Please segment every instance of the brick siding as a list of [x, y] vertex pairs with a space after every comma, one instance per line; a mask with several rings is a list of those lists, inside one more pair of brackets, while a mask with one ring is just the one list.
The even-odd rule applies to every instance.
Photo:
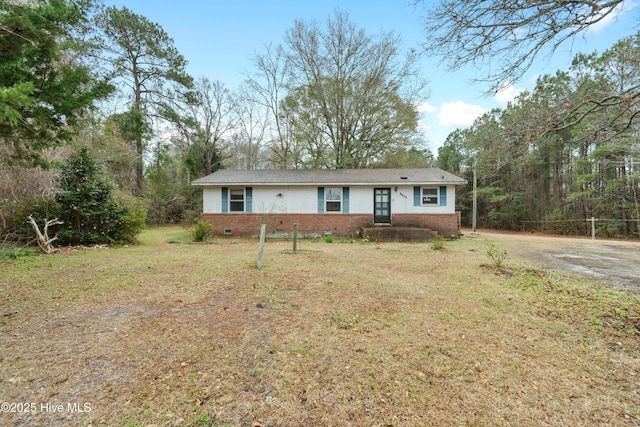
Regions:
[[[254, 236], [259, 234], [260, 226], [263, 223], [267, 224], [267, 234], [289, 234], [293, 232], [294, 223], [298, 221], [298, 232], [304, 236], [331, 234], [335, 236], [345, 236], [358, 237], [360, 228], [373, 226], [373, 216], [368, 214], [248, 214], [244, 213], [234, 214], [229, 213], [225, 214], [202, 214], [201, 219], [212, 224], [212, 233], [217, 236]], [[443, 235], [455, 235], [459, 233], [459, 211], [454, 214], [393, 214], [391, 226], [418, 227], [434, 230]]]

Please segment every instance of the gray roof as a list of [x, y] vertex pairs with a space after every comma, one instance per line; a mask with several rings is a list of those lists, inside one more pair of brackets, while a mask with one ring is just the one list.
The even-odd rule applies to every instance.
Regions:
[[414, 184], [464, 184], [468, 181], [438, 168], [417, 168], [415, 169], [339, 169], [335, 170], [321, 169], [306, 170], [302, 169], [270, 170], [232, 170], [228, 169], [220, 170], [192, 182], [192, 185], [206, 186], [211, 185], [217, 186], [246, 185], [256, 186], [261, 185], [391, 185]]

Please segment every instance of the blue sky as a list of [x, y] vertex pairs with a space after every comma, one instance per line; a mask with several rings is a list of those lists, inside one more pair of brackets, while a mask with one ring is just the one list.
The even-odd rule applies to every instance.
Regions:
[[[110, 2], [106, 0], [107, 5], [124, 6], [158, 24], [174, 39], [175, 45], [189, 62], [188, 72], [197, 78], [202, 76], [223, 82], [229, 89], [234, 89], [242, 82], [244, 73], [251, 68], [251, 56], [256, 52], [262, 53], [266, 44], [281, 44], [286, 31], [293, 26], [295, 19], [323, 22], [337, 9], [348, 12], [351, 22], [371, 34], [393, 31], [401, 36], [405, 48], [418, 48], [426, 41], [420, 24], [425, 17], [425, 7], [414, 8], [408, 0], [326, 0], [320, 1], [290, 0], [153, 0], [134, 0]], [[421, 61], [421, 68], [429, 83], [430, 97], [421, 104], [421, 122], [435, 154], [451, 131], [471, 125], [475, 117], [492, 108], [503, 107], [522, 89], [531, 89], [539, 75], [553, 73], [559, 69], [567, 69], [573, 56], [579, 52], [602, 52], [619, 40], [637, 32], [640, 12], [638, 0], [626, 0], [616, 18], [602, 23], [574, 41], [565, 45], [550, 58], [541, 58], [521, 81], [513, 82], [506, 90], [494, 97], [482, 96], [488, 87], [470, 84], [469, 80], [483, 70], [465, 69], [452, 74], [439, 64], [439, 59], [424, 57]]]

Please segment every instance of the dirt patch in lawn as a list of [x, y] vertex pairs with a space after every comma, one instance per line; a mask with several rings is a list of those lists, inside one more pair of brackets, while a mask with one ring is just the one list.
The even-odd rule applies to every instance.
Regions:
[[509, 277], [485, 266], [487, 243], [496, 242], [509, 250], [509, 264], [545, 263], [534, 255], [533, 244], [485, 236], [448, 242], [438, 251], [428, 244], [300, 242], [298, 254], [291, 253], [291, 241], [268, 241], [262, 271], [255, 268], [258, 245], [254, 240], [221, 240], [214, 245], [172, 245], [167, 243], [180, 229], [162, 229], [145, 232], [142, 246], [79, 251], [0, 263], [0, 426], [259, 426], [574, 425], [640, 425], [640, 350], [634, 320], [640, 307], [625, 294], [517, 270]]
[[510, 253], [531, 261], [546, 269], [556, 269], [576, 273], [581, 277], [590, 280], [596, 280], [614, 288], [636, 293], [640, 293], [640, 241], [594, 240], [587, 238], [574, 238], [526, 234], [522, 233], [503, 233], [481, 229], [475, 236], [466, 230], [465, 234], [468, 238], [483, 239], [498, 242], [508, 249]]

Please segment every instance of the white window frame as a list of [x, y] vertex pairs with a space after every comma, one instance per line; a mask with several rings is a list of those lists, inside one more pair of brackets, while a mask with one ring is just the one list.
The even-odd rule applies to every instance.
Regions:
[[[439, 187], [421, 187], [421, 205], [426, 207], [439, 206], [440, 196]], [[425, 195], [425, 190], [433, 190], [436, 194]], [[433, 201], [427, 202], [427, 201], [429, 197]]]
[[[245, 212], [246, 206], [246, 192], [244, 188], [229, 188], [229, 207], [228, 211], [231, 213], [236, 213]], [[233, 203], [242, 203], [242, 210], [232, 209]], [[235, 191], [236, 197], [240, 191], [242, 194], [242, 199], [233, 199], [233, 194]]]
[[[342, 213], [343, 203], [343, 189], [340, 187], [329, 187], [325, 189], [325, 213]], [[334, 208], [337, 203], [338, 209], [329, 209], [330, 203]]]

